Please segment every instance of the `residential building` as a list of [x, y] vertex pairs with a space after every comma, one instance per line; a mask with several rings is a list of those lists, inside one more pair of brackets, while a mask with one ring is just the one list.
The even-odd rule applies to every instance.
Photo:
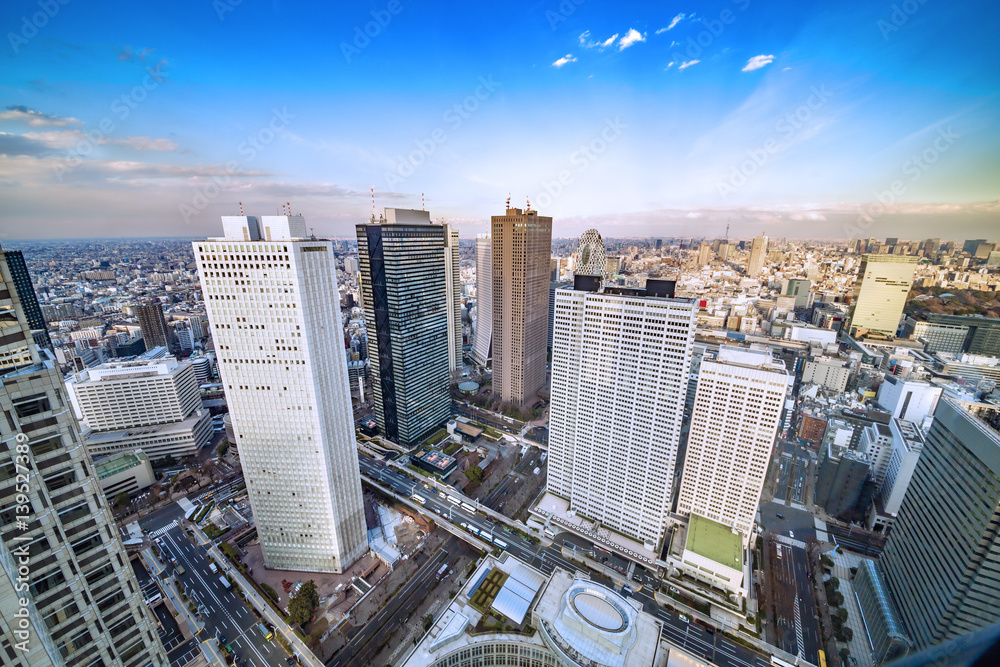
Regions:
[[806, 361], [803, 367], [802, 382], [817, 384], [828, 388], [836, 392], [844, 392], [852, 374], [852, 364], [848, 361], [830, 358], [821, 357], [814, 360]]
[[529, 403], [546, 383], [547, 347], [546, 343], [552, 218], [538, 215], [537, 211], [507, 207], [504, 215], [491, 217], [493, 300], [493, 392], [506, 404], [520, 406]]
[[751, 277], [755, 277], [760, 274], [763, 268], [765, 256], [767, 252], [768, 240], [767, 236], [763, 234], [759, 237], [755, 237], [752, 241], [747, 266], [747, 275]]
[[693, 300], [673, 298], [673, 281], [648, 280], [645, 289], [600, 287], [600, 278], [577, 276], [574, 289], [557, 289], [553, 340], [548, 471], [548, 492], [569, 501], [569, 510], [655, 549], [662, 543], [674, 486], [674, 472], [682, 424], [685, 392], [690, 370], [697, 305]]
[[[4, 255], [0, 254], [0, 318], [5, 334], [0, 340], [0, 408], [6, 419], [0, 419], [0, 647], [3, 665], [13, 667], [61, 667], [68, 665], [160, 666], [168, 664], [166, 653], [150, 617], [91, 462], [69, 409], [63, 382], [49, 351], [35, 345]], [[23, 490], [20, 472], [28, 466], [30, 481]], [[23, 574], [26, 561], [31, 575]]]
[[445, 254], [450, 252], [451, 231], [448, 225], [432, 223], [428, 211], [389, 208], [383, 219], [356, 226], [359, 247], [361, 296], [364, 310], [376, 419], [382, 435], [405, 447], [415, 446], [445, 423], [451, 417], [450, 376], [450, 359], [454, 352], [449, 340], [449, 323], [455, 315], [448, 287], [451, 277], [446, 270]]
[[484, 368], [489, 365], [492, 357], [493, 313], [492, 245], [489, 234], [479, 234], [476, 240], [476, 309], [477, 315], [473, 348], [473, 358], [479, 366]]
[[812, 306], [811, 291], [812, 282], [808, 279], [792, 278], [783, 281], [782, 295], [793, 296], [795, 299], [794, 307], [797, 309], [804, 309]]
[[162, 346], [173, 352], [177, 350], [177, 343], [175, 339], [173, 329], [167, 325], [163, 312], [161, 303], [151, 302], [136, 306], [135, 311], [139, 321], [143, 338], [147, 349], [151, 349]]
[[702, 242], [699, 247], [697, 259], [697, 266], [705, 266], [709, 264], [711, 247], [708, 243]]
[[863, 430], [858, 447], [858, 451], [866, 455], [872, 466], [872, 474], [877, 488], [881, 485], [885, 477], [892, 454], [893, 437], [891, 428], [888, 424], [874, 423]]
[[866, 333], [873, 333], [888, 337], [894, 337], [899, 327], [904, 305], [912, 283], [917, 257], [911, 256], [865, 254], [862, 257], [849, 312], [849, 331], [853, 337]]
[[701, 363], [684, 462], [677, 508], [681, 515], [697, 514], [739, 532], [745, 546], [750, 538], [770, 457], [782, 418], [785, 402], [792, 380], [782, 362], [773, 358], [769, 349], [743, 349], [723, 345], [714, 360], [706, 356]]
[[[368, 551], [368, 546], [343, 337], [333, 242], [308, 236], [302, 215], [222, 217], [224, 236], [192, 243], [214, 338], [217, 360], [265, 562], [267, 568], [341, 573]], [[443, 287], [439, 304], [444, 307]]]
[[906, 630], [919, 650], [1000, 622], [1000, 581], [995, 574], [1000, 570], [1000, 460], [1000, 409], [994, 404], [942, 399], [880, 561], [888, 588]]
[[40, 343], [42, 347], [52, 348], [52, 344], [47, 331], [47, 327], [38, 300], [22, 251], [16, 250], [8, 250], [4, 253], [11, 276], [12, 283], [17, 293], [28, 324], [34, 335], [41, 339]]

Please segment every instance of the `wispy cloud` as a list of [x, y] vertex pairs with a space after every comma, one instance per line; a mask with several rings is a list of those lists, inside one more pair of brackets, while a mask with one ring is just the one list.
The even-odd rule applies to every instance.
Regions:
[[633, 28], [628, 31], [620, 40], [618, 43], [619, 49], [621, 51], [636, 43], [645, 41], [645, 35]]
[[670, 23], [667, 27], [658, 29], [654, 34], [660, 34], [667, 31], [671, 30], [681, 21], [687, 16], [683, 13], [680, 13], [674, 17]]
[[679, 70], [683, 70], [696, 64], [700, 63], [700, 60], [696, 59], [686, 61], [680, 64], [678, 67]]
[[131, 46], [126, 45], [118, 54], [118, 60], [124, 62], [136, 60], [143, 61], [149, 54], [153, 53], [153, 49], [147, 48], [140, 49], [133, 53]]
[[595, 41], [590, 39], [591, 35], [589, 30], [581, 34], [579, 38], [580, 45], [585, 48], [598, 48], [602, 50], [613, 45], [620, 34], [616, 33], [604, 41]]
[[122, 139], [111, 140], [106, 143], [127, 147], [137, 151], [172, 151], [177, 149], [177, 144], [173, 140], [162, 138], [153, 138], [145, 136], [135, 136]]
[[21, 105], [13, 105], [7, 107], [5, 111], [0, 112], [0, 121], [6, 121], [21, 122], [33, 127], [41, 127], [45, 126], [58, 127], [63, 127], [73, 125], [82, 125], [83, 122], [71, 117], [61, 117], [43, 113], [34, 109]]
[[774, 59], [774, 55], [758, 55], [750, 58], [742, 71], [745, 72], [753, 71], [762, 68], [771, 63]]
[[560, 68], [567, 64], [567, 63], [576, 62], [577, 58], [572, 56], [572, 54], [567, 54], [567, 55], [559, 59], [552, 63], [552, 66], [556, 68]]

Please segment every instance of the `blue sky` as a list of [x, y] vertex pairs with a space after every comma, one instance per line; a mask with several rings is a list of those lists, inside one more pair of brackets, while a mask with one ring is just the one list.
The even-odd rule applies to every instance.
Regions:
[[421, 207], [421, 192], [433, 217], [454, 221], [465, 236], [485, 230], [489, 216], [502, 211], [506, 196], [554, 217], [557, 236], [595, 225], [606, 235], [721, 235], [729, 219], [735, 235], [849, 238], [853, 236], [986, 237], [1000, 227], [999, 49], [997, 3], [893, 2], [600, 2], [596, 0], [485, 3], [359, 2], [333, 7], [323, 3], [241, 0], [153, 3], [4, 2], [0, 56], [0, 238], [215, 234], [219, 215], [243, 210], [267, 214], [288, 200], [320, 234], [352, 236], [353, 224], [370, 216], [372, 186], [379, 206]]

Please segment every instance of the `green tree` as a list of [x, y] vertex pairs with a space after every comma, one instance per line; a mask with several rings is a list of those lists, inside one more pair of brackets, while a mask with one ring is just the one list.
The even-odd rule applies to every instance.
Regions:
[[128, 505], [130, 498], [129, 494], [125, 491], [123, 491], [118, 493], [115, 497], [114, 502], [119, 508], [123, 508]]
[[483, 471], [480, 466], [476, 465], [468, 469], [465, 473], [466, 477], [472, 481], [481, 482], [483, 478]]
[[162, 463], [164, 466], [169, 467], [176, 465], [176, 460], [174, 456], [169, 454], [163, 459]]
[[223, 440], [217, 448], [216, 451], [220, 457], [224, 457], [228, 451], [229, 447], [229, 443], [228, 440]]
[[840, 583], [838, 577], [831, 577], [828, 581], [829, 587], [833, 590], [839, 590]]
[[288, 608], [289, 612], [288, 621], [301, 625], [309, 621], [318, 606], [319, 600], [318, 592], [314, 580], [309, 580], [301, 586], [298, 592], [290, 599]]
[[853, 630], [849, 627], [844, 627], [842, 631], [844, 637], [848, 642], [852, 641], [853, 637]]
[[432, 626], [434, 622], [433, 616], [430, 612], [423, 617], [423, 628], [424, 632], [429, 631]]

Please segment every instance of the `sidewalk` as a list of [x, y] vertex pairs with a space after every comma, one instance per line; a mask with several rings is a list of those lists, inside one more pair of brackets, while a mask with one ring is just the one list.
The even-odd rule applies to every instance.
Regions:
[[200, 545], [207, 547], [210, 554], [223, 570], [242, 590], [246, 598], [260, 614], [262, 618], [272, 625], [277, 633], [285, 638], [299, 657], [300, 663], [314, 667], [324, 667], [324, 665], [292, 630], [284, 620], [242, 575], [214, 543], [196, 526], [191, 526]]

